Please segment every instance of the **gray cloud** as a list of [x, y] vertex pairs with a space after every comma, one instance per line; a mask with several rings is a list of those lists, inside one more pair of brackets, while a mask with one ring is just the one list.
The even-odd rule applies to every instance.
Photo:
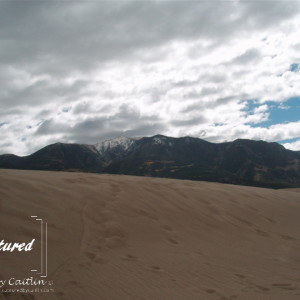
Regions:
[[216, 87], [204, 87], [203, 89], [202, 87], [201, 94], [203, 96], [215, 94], [218, 92], [218, 88]]
[[85, 95], [83, 91], [84, 87], [88, 86], [89, 82], [80, 80], [73, 82], [75, 83], [68, 84], [54, 80], [39, 80], [33, 83], [23, 86], [13, 86], [13, 84], [5, 83], [0, 83], [0, 88], [2, 88], [0, 94], [1, 99], [0, 104], [0, 109], [5, 110], [11, 110], [16, 107], [29, 107], [31, 108], [35, 106], [40, 107], [44, 105], [56, 103], [61, 105], [65, 103], [79, 99]]
[[93, 125], [95, 125], [97, 129], [94, 131], [85, 131], [85, 128], [90, 127], [88, 126], [92, 124], [87, 125], [86, 123], [80, 124], [75, 128], [79, 131], [73, 131], [73, 134], [70, 134], [68, 138], [79, 143], [85, 143], [89, 144], [96, 143], [100, 141], [117, 137], [121, 136], [134, 137], [138, 137], [149, 136], [161, 133], [166, 129], [164, 123], [159, 123], [137, 124], [134, 129], [123, 130], [118, 127], [107, 128], [105, 123], [102, 122], [102, 120], [94, 120]]
[[12, 109], [3, 110], [1, 111], [0, 109], [0, 116], [1, 118], [9, 120], [14, 115], [21, 115], [23, 112], [24, 111], [20, 108], [10, 108]]
[[[223, 53], [224, 48], [237, 44], [244, 38], [282, 30], [281, 24], [299, 14], [299, 3], [282, 1], [176, 1], [44, 1], [26, 0], [20, 1], [2, 0], [0, 4], [0, 122], [7, 122], [8, 126], [2, 126], [0, 148], [5, 149], [23, 147], [23, 153], [29, 153], [41, 143], [52, 141], [59, 137], [66, 141], [93, 143], [103, 138], [109, 138], [123, 134], [131, 136], [171, 132], [186, 132], [186, 128], [203, 124], [209, 116], [201, 115], [202, 111], [240, 101], [242, 95], [247, 95], [246, 99], [269, 92], [266, 88], [272, 80], [265, 80], [263, 92], [255, 91], [256, 85], [251, 82], [245, 88], [245, 82], [240, 80], [247, 77], [251, 63], [259, 63], [262, 57], [260, 49], [243, 49], [244, 53], [226, 64], [228, 52]], [[279, 97], [285, 99], [295, 92], [290, 91], [292, 84], [281, 82], [277, 86], [289, 86]], [[298, 60], [286, 60], [287, 66]], [[295, 42], [293, 52], [300, 46]], [[266, 70], [271, 74], [275, 68]]]
[[246, 24], [245, 28], [250, 29], [254, 27], [258, 29], [273, 27], [276, 23], [278, 24], [285, 19], [297, 14], [299, 7], [299, 2], [295, 2], [293, 1], [289, 2], [283, 1], [243, 1], [243, 14], [242, 19], [244, 16], [244, 21], [247, 25]]
[[198, 78], [194, 80], [188, 80], [186, 79], [169, 83], [171, 87], [187, 88], [201, 85], [201, 92], [195, 91], [195, 90], [190, 92], [186, 94], [185, 95], [186, 98], [195, 99], [199, 98], [199, 97], [207, 95], [214, 94], [218, 91], [218, 89], [217, 85], [223, 83], [227, 81], [227, 75], [222, 73], [217, 70], [212, 70], [210, 74], [205, 73], [205, 74], [198, 76]]
[[231, 63], [236, 64], [246, 64], [252, 62], [252, 63], [260, 59], [261, 58], [261, 54], [259, 50], [257, 49], [251, 48], [253, 49], [248, 49], [246, 52], [239, 56], [234, 59], [233, 60]]
[[80, 102], [76, 104], [72, 110], [72, 111], [74, 114], [89, 113], [93, 111], [91, 104], [87, 102]]
[[60, 133], [68, 131], [68, 126], [66, 125], [60, 124], [51, 119], [50, 119], [42, 122], [40, 126], [38, 128], [35, 134], [38, 135], [50, 135], [58, 133]]
[[[219, 2], [217, 6], [212, 2], [162, 2], [142, 1], [106, 2], [32, 1], [1, 1], [0, 10], [1, 61], [6, 64], [13, 65], [22, 65], [34, 72], [45, 72], [54, 73], [68, 72], [73, 69], [81, 70], [94, 67], [99, 64], [111, 59], [121, 59], [125, 56], [132, 56], [135, 50], [156, 46], [174, 39], [182, 39], [186, 40], [200, 37], [222, 41], [251, 28], [261, 29], [272, 26], [296, 13], [298, 4], [294, 3], [277, 1], [270, 4], [265, 1], [240, 2], [238, 10], [242, 13], [236, 14], [237, 8], [235, 2]], [[237, 16], [229, 23], [228, 17], [234, 14]]]
[[[214, 101], [206, 102], [201, 101], [201, 99], [198, 101], [184, 108], [181, 112], [187, 114], [185, 113], [199, 112], [205, 109], [213, 109], [219, 106], [225, 105], [230, 103], [236, 100], [237, 99], [236, 96], [229, 96], [225, 97], [219, 98]], [[195, 98], [197, 98], [196, 96], [195, 94]]]
[[59, 122], [52, 119], [46, 120], [39, 126], [35, 133], [36, 136], [47, 135], [60, 134], [63, 136], [62, 140], [67, 139], [79, 143], [96, 143], [103, 139], [123, 135], [132, 136], [130, 137], [137, 136], [150, 135], [154, 133], [158, 133], [166, 130], [166, 126], [157, 116], [152, 116], [142, 117], [140, 113], [135, 109], [123, 104], [117, 113], [108, 117], [100, 117], [88, 118], [84, 121], [80, 121], [74, 126], [70, 126], [64, 123]]
[[36, 116], [35, 114], [35, 119], [39, 120], [43, 120], [49, 118], [49, 117], [52, 113], [52, 111], [48, 109], [42, 109], [44, 110], [40, 110]]
[[196, 80], [183, 80], [176, 82], [173, 83], [173, 86], [176, 87], [189, 87], [194, 86], [198, 84], [200, 79], [199, 78]]
[[197, 125], [205, 123], [208, 120], [203, 116], [199, 116], [190, 119], [184, 120], [175, 120], [171, 121], [171, 124], [176, 127], [194, 126]]

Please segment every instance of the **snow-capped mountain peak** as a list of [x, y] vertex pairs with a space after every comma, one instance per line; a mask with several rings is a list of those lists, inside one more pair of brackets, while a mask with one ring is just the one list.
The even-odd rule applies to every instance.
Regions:
[[95, 147], [100, 154], [102, 154], [106, 152], [107, 150], [111, 150], [115, 148], [120, 148], [124, 151], [128, 150], [130, 147], [138, 138], [130, 138], [123, 136], [119, 136], [121, 137], [113, 138], [115, 139], [106, 140], [96, 144]]

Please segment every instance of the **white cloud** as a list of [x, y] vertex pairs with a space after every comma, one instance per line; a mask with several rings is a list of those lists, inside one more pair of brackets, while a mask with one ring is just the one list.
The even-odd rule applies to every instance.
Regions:
[[[300, 62], [298, 36], [300, 30], [299, 5], [295, 3], [258, 1], [248, 2], [239, 1], [225, 2], [142, 2], [130, 1], [122, 3], [96, 2], [77, 3], [59, 2], [36, 3], [36, 1], [16, 2], [2, 1], [0, 36], [3, 42], [0, 47], [0, 58], [3, 64], [0, 74], [0, 121], [9, 123], [0, 127], [1, 151], [27, 154], [51, 142], [60, 141], [97, 143], [100, 139], [122, 133], [132, 135], [150, 135], [158, 133], [174, 136], [188, 135], [204, 137], [209, 140], [219, 142], [241, 138], [249, 138], [275, 141], [300, 137], [299, 122], [279, 124], [264, 128], [258, 125], [270, 117], [269, 101], [278, 102], [283, 109], [288, 98], [299, 96], [300, 72], [290, 72], [290, 64]], [[255, 99], [258, 106], [251, 112], [246, 109], [249, 99]]]
[[297, 140], [297, 141], [290, 143], [283, 143], [282, 145], [287, 149], [295, 151], [300, 151], [300, 140]]

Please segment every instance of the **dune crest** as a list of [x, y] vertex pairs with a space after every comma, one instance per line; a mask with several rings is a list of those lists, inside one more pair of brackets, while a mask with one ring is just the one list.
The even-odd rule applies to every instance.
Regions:
[[[49, 279], [53, 280], [55, 292], [51, 294], [32, 294], [30, 299], [149, 300], [181, 300], [218, 299], [226, 300], [269, 299], [276, 300], [300, 298], [300, 231], [300, 204], [299, 189], [276, 190], [201, 182], [168, 179], [77, 173], [9, 170], [0, 170], [0, 197], [2, 240], [23, 241], [39, 234], [39, 230], [29, 217], [33, 214], [44, 217], [48, 224], [49, 258]], [[1, 253], [0, 258], [1, 267], [0, 278], [13, 275], [24, 276], [31, 265], [36, 264], [37, 251], [29, 253], [9, 253], [13, 258]], [[11, 297], [0, 293], [0, 299]], [[18, 294], [14, 299], [27, 299]]]

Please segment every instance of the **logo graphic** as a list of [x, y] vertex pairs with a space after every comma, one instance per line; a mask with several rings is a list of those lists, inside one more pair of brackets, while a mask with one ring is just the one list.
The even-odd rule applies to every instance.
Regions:
[[[21, 293], [22, 295], [36, 293], [49, 293], [54, 292], [53, 285], [53, 281], [47, 279], [48, 275], [48, 228], [47, 223], [44, 219], [39, 217], [35, 215], [30, 216], [39, 228], [40, 234], [40, 252], [37, 247], [35, 255], [39, 255], [35, 261], [35, 268], [30, 267], [30, 276], [25, 278], [23, 277], [12, 276], [9, 278], [0, 278], [0, 293], [8, 294], [15, 293]], [[32, 241], [26, 245], [25, 243], [6, 243], [2, 240], [2, 251], [9, 252], [14, 252], [18, 255], [18, 251], [30, 251], [34, 249], [33, 245], [36, 239], [32, 239]], [[25, 273], [27, 268], [25, 267]]]
[[45, 222], [42, 218], [38, 218], [38, 216], [31, 216], [32, 219], [33, 217], [36, 221], [40, 222], [41, 240], [41, 257], [40, 262], [41, 260], [40, 266], [40, 270], [34, 269], [31, 270], [31, 272], [34, 272], [41, 277], [47, 277], [48, 275], [48, 251], [47, 246], [48, 248], [48, 244], [47, 237], [48, 239], [47, 228], [47, 222]]

